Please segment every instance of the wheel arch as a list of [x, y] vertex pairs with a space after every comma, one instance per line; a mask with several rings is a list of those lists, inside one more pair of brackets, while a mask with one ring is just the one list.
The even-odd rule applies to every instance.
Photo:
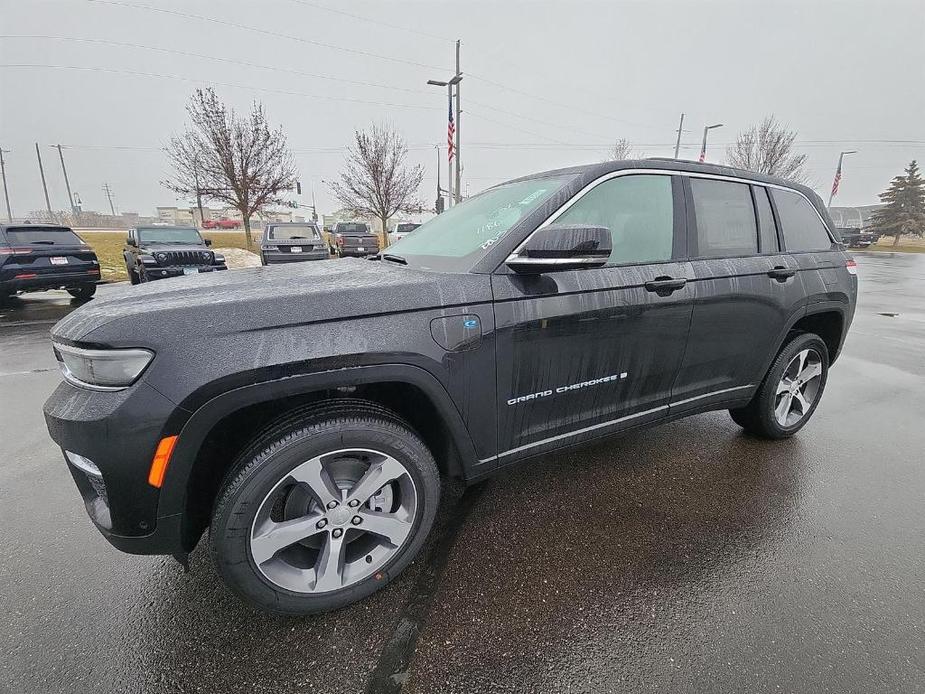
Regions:
[[399, 415], [425, 440], [443, 474], [465, 479], [468, 466], [477, 458], [471, 438], [455, 405], [439, 380], [423, 368], [409, 365], [394, 364], [355, 367], [280, 378], [230, 389], [213, 397], [193, 411], [180, 430], [158, 503], [158, 518], [180, 515], [184, 548], [188, 550], [194, 547], [208, 523], [213, 501], [224, 476], [240, 452], [266, 424], [307, 403], [346, 397], [371, 401]]

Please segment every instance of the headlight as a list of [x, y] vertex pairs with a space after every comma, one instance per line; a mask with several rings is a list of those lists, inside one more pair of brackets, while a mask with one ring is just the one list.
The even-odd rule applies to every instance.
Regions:
[[119, 390], [133, 384], [153, 359], [154, 355], [152, 351], [138, 348], [128, 349], [107, 349], [103, 350], [78, 348], [62, 344], [54, 343], [54, 351], [65, 379], [78, 386], [98, 390]]
[[223, 255], [219, 254], [215, 254], [213, 258], [214, 265], [215, 264], [224, 264], [225, 262], [225, 258]]

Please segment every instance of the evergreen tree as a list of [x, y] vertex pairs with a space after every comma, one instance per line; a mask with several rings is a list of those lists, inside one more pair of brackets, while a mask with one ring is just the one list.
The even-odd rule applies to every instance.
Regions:
[[888, 189], [879, 196], [885, 206], [874, 214], [869, 229], [894, 238], [893, 247], [898, 246], [902, 234], [925, 235], [925, 181], [921, 176], [916, 162], [914, 159], [904, 171], [905, 175], [900, 175], [894, 178]]

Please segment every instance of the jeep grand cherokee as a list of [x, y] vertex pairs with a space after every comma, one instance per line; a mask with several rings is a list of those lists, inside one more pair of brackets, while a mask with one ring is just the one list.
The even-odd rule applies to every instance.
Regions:
[[240, 595], [266, 610], [300, 615], [335, 608], [369, 595], [393, 579], [416, 555], [433, 524], [443, 477], [455, 477], [471, 483], [518, 461], [576, 444], [710, 410], [728, 409], [734, 421], [754, 435], [779, 440], [806, 426], [819, 402], [853, 316], [857, 289], [854, 261], [842, 250], [820, 198], [805, 186], [723, 167], [672, 160], [613, 162], [552, 171], [497, 185], [429, 221], [375, 261], [350, 259], [334, 263], [303, 263], [190, 277], [95, 301], [56, 324], [51, 336], [65, 379], [45, 405], [46, 419], [95, 524], [110, 543], [127, 552], [177, 555], [182, 561], [208, 527], [210, 549], [222, 578]]

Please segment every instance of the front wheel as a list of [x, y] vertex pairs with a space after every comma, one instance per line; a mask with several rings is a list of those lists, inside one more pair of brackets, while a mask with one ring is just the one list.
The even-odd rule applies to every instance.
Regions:
[[764, 438], [779, 439], [790, 437], [802, 428], [809, 420], [819, 403], [825, 387], [829, 364], [828, 350], [821, 338], [811, 333], [801, 333], [792, 338], [781, 350], [769, 369], [765, 378], [752, 400], [745, 407], [729, 410], [733, 420], [749, 432]]
[[241, 457], [221, 488], [211, 523], [210, 541], [213, 558], [223, 579], [239, 595], [263, 609], [284, 614], [310, 614], [338, 608], [374, 593], [401, 572], [419, 551], [432, 526], [440, 496], [440, 477], [430, 452], [417, 435], [400, 419], [375, 405], [353, 401], [353, 405], [311, 410], [289, 417], [259, 437]]

